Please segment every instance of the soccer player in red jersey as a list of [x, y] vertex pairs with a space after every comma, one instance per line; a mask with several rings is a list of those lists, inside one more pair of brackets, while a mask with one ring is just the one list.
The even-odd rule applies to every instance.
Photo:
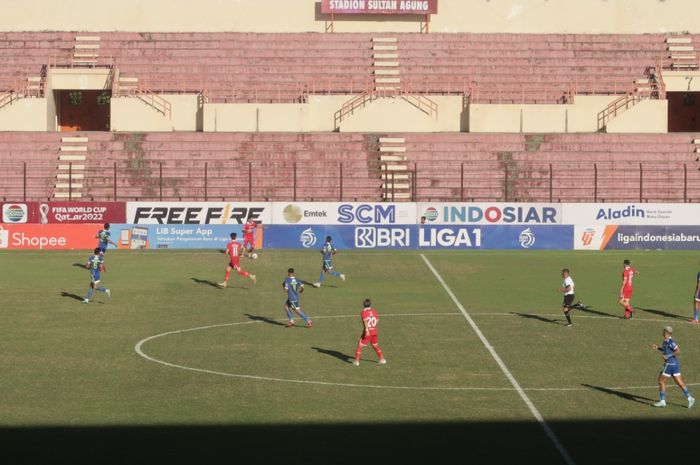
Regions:
[[357, 346], [355, 354], [355, 359], [352, 365], [359, 366], [361, 354], [364, 347], [371, 344], [376, 353], [379, 358], [379, 364], [385, 364], [386, 362], [381, 349], [378, 344], [378, 332], [377, 328], [378, 320], [378, 313], [372, 308], [370, 299], [365, 299], [363, 303], [364, 307], [361, 313], [361, 317], [363, 324], [363, 332]]
[[256, 276], [245, 271], [241, 268], [239, 259], [243, 252], [243, 247], [236, 239], [238, 234], [234, 233], [230, 234], [231, 241], [227, 244], [226, 253], [230, 258], [230, 262], [227, 268], [224, 282], [217, 284], [224, 289], [227, 285], [230, 275], [232, 269], [236, 271], [241, 276], [250, 278], [256, 284]]
[[250, 217], [248, 217], [246, 222], [243, 226], [244, 242], [244, 246], [246, 254], [249, 258], [252, 258], [252, 255], [255, 249], [255, 233], [258, 223]]
[[624, 318], [629, 319], [633, 316], [634, 310], [630, 303], [631, 298], [633, 294], [633, 277], [640, 273], [631, 266], [630, 260], [624, 259], [624, 267], [622, 275], [623, 280], [620, 292], [620, 297], [619, 302], [625, 309]]

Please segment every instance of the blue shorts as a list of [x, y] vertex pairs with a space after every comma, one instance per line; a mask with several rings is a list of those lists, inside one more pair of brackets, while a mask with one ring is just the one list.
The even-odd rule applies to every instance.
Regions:
[[108, 245], [106, 244], [102, 244], [98, 245], [99, 250], [103, 253], [105, 253], [108, 247]]
[[95, 282], [99, 282], [101, 279], [101, 275], [98, 273], [91, 275], [91, 281], [97, 283]]
[[681, 375], [680, 368], [680, 364], [676, 363], [677, 364], [673, 364], [665, 363], [662, 368], [661, 374], [666, 377], [674, 377], [679, 376]]
[[331, 260], [323, 260], [323, 271], [330, 271], [333, 269], [332, 262]]
[[285, 304], [285, 306], [291, 310], [300, 310], [300, 306], [298, 301], [287, 300]]

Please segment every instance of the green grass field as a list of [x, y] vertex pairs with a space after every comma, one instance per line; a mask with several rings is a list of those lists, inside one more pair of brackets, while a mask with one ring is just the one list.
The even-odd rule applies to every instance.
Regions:
[[[228, 290], [213, 286], [223, 278], [226, 256], [216, 251], [108, 252], [103, 284], [113, 290], [111, 299], [100, 293], [90, 305], [80, 304], [89, 283], [88, 271], [77, 266], [87, 260], [86, 252], [1, 252], [0, 257], [2, 306], [0, 322], [0, 445], [11, 463], [146, 463], [210, 463], [237, 458], [249, 463], [353, 463], [370, 459], [399, 463], [565, 463], [564, 458], [418, 252], [340, 252], [334, 264], [349, 277], [345, 283], [330, 277], [320, 290], [307, 286], [301, 304], [314, 320], [314, 328], [285, 328], [281, 283], [291, 265], [300, 279], [317, 280], [321, 255], [311, 251], [263, 251], [257, 261], [243, 260], [244, 266], [259, 277], [257, 286], [233, 274]], [[698, 257], [686, 252], [585, 253], [563, 252], [427, 252], [427, 257], [485, 336], [575, 463], [647, 463], [672, 443], [674, 461], [697, 458], [695, 442], [700, 418], [700, 404], [690, 411], [678, 387], [669, 385], [669, 408], [654, 409], [661, 356], [648, 345], [661, 342], [662, 326], [672, 325], [682, 350], [683, 373], [694, 394], [700, 398], [700, 327], [688, 325]], [[361, 326], [359, 315], [364, 297], [370, 297], [380, 315], [380, 341], [389, 364], [379, 365], [370, 346], [364, 350], [361, 367], [350, 365]], [[641, 273], [635, 287], [636, 318], [625, 322], [617, 302], [622, 258], [630, 258]], [[591, 309], [573, 312], [574, 326], [566, 329], [561, 312], [560, 269], [570, 267], [577, 286], [577, 297]]]

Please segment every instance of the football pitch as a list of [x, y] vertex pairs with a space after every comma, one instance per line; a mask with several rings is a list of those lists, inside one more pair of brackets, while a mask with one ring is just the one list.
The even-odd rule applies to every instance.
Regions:
[[[695, 460], [700, 405], [690, 410], [680, 390], [670, 382], [668, 408], [654, 409], [661, 358], [649, 345], [662, 342], [662, 327], [671, 325], [681, 350], [682, 372], [695, 397], [700, 397], [700, 327], [688, 324], [699, 257], [689, 252], [417, 252], [339, 252], [333, 264], [348, 277], [346, 282], [330, 277], [319, 290], [307, 285], [300, 305], [314, 320], [314, 328], [285, 328], [283, 280], [289, 266], [306, 282], [317, 282], [322, 256], [313, 251], [262, 251], [258, 260], [241, 260], [244, 267], [259, 277], [256, 285], [233, 273], [227, 290], [215, 287], [223, 278], [227, 256], [217, 251], [108, 251], [102, 283], [112, 291], [111, 299], [99, 292], [88, 306], [81, 303], [89, 283], [86, 252], [0, 252], [2, 299], [0, 330], [0, 443], [9, 463], [149, 463], [211, 463], [224, 460], [251, 463], [350, 463], [372, 460], [394, 463], [646, 463], [671, 453], [674, 461]], [[380, 366], [371, 347], [365, 348], [359, 368], [351, 364], [361, 327], [359, 315], [364, 297], [370, 297], [380, 316], [379, 337], [388, 363]], [[640, 272], [635, 284], [635, 318], [620, 320], [623, 310], [617, 303], [623, 259], [628, 257]], [[589, 308], [572, 311], [574, 326], [567, 329], [561, 310], [561, 268], [569, 267], [576, 284], [576, 297]]]

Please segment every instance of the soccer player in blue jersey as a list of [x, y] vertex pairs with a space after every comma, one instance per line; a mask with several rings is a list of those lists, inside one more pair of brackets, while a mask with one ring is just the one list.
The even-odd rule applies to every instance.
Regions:
[[654, 404], [655, 407], [666, 407], [666, 382], [668, 378], [673, 377], [674, 381], [682, 390], [688, 401], [688, 408], [691, 408], [695, 402], [683, 380], [680, 369], [680, 364], [677, 357], [680, 353], [680, 348], [672, 338], [673, 329], [669, 325], [663, 329], [664, 340], [661, 346], [652, 343], [652, 348], [661, 352], [664, 363], [658, 379], [660, 390], [660, 401]]
[[700, 272], [698, 272], [696, 279], [696, 286], [694, 294], [694, 307], [693, 318], [689, 322], [693, 324], [699, 324], [699, 318], [700, 296]]
[[103, 254], [105, 253], [110, 243], [117, 248], [117, 244], [110, 239], [111, 235], [110, 228], [110, 224], [104, 224], [104, 229], [99, 230], [95, 237], [95, 238], [99, 240], [98, 247]]
[[106, 268], [104, 264], [104, 256], [99, 247], [94, 250], [94, 255], [89, 258], [86, 266], [91, 274], [91, 280], [89, 289], [86, 297], [82, 302], [86, 304], [90, 302], [95, 290], [106, 293], [108, 297], [111, 297], [111, 293], [110, 289], [105, 288], [99, 285], [101, 278], [101, 272], [106, 271]]
[[285, 304], [285, 310], [288, 320], [287, 328], [295, 326], [294, 317], [294, 313], [298, 314], [306, 323], [305, 327], [310, 328], [312, 327], [312, 321], [301, 309], [299, 302], [299, 295], [303, 292], [304, 286], [295, 276], [295, 270], [292, 268], [288, 268], [288, 277], [283, 281], [282, 286], [287, 295], [287, 300]]
[[314, 283], [314, 287], [319, 288], [325, 279], [325, 274], [328, 273], [345, 281], [346, 278], [344, 274], [338, 272], [333, 270], [332, 260], [337, 251], [332, 244], [332, 236], [327, 236], [324, 244], [320, 252], [323, 256], [323, 261], [322, 268], [318, 282]]

